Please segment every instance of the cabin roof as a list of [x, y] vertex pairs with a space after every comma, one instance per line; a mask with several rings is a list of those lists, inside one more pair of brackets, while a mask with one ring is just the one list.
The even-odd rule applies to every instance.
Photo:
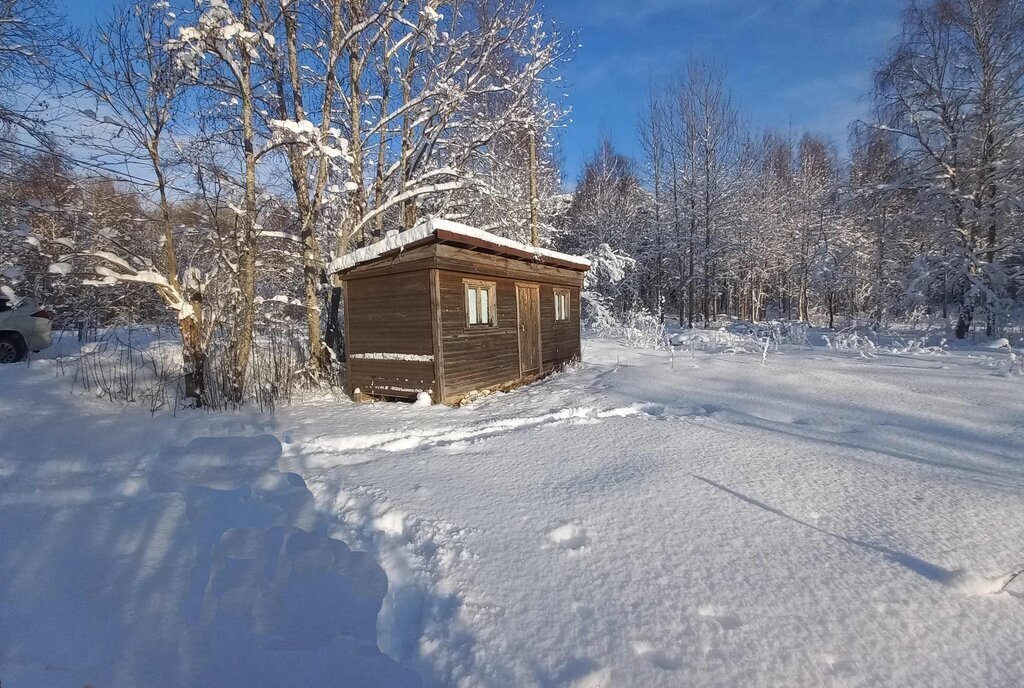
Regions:
[[333, 260], [328, 267], [328, 272], [332, 274], [347, 271], [355, 267], [401, 251], [409, 246], [439, 241], [460, 244], [519, 259], [546, 263], [578, 271], [587, 271], [591, 262], [584, 258], [536, 247], [499, 236], [474, 227], [442, 219], [427, 218], [412, 228], [386, 237], [379, 241]]

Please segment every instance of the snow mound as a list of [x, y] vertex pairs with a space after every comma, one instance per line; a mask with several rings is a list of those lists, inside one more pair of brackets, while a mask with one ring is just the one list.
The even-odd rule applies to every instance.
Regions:
[[671, 656], [661, 649], [645, 641], [633, 641], [631, 645], [633, 652], [640, 658], [648, 662], [656, 668], [669, 671], [678, 669], [680, 665], [679, 660]]
[[550, 542], [560, 547], [570, 550], [577, 550], [586, 546], [589, 542], [589, 538], [585, 529], [578, 525], [570, 522], [555, 528], [547, 533], [547, 537]]

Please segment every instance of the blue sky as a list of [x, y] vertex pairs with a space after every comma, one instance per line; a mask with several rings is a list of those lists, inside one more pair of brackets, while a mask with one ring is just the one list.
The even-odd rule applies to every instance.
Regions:
[[[594, 151], [603, 132], [609, 134], [618, 147], [629, 154], [640, 155], [636, 127], [649, 84], [672, 77], [690, 55], [707, 55], [726, 65], [735, 101], [753, 127], [815, 132], [826, 135], [845, 151], [848, 123], [868, 112], [872, 69], [897, 33], [902, 0], [539, 0], [546, 12], [563, 31], [577, 30], [581, 46], [564, 72], [573, 118], [561, 134], [568, 181], [574, 180], [584, 160]], [[110, 6], [109, 0], [63, 0], [73, 21], [85, 26]]]
[[574, 119], [562, 136], [568, 179], [575, 179], [584, 160], [593, 152], [602, 133], [608, 133], [619, 148], [637, 156], [640, 152], [635, 129], [650, 82], [671, 78], [690, 55], [707, 55], [726, 65], [735, 102], [753, 127], [816, 132], [829, 137], [845, 151], [849, 122], [868, 113], [872, 71], [898, 32], [902, 0], [544, 0], [548, 11], [563, 29], [578, 29], [582, 46], [565, 72]]

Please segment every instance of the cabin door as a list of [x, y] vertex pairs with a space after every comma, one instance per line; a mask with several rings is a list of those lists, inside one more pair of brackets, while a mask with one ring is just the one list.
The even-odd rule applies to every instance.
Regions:
[[522, 377], [540, 374], [541, 370], [540, 327], [539, 286], [517, 284], [517, 303], [519, 338], [520, 369]]

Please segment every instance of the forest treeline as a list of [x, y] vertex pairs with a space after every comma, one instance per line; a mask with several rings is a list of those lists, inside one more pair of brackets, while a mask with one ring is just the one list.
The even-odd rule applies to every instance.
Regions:
[[1024, 4], [1011, 0], [915, 0], [905, 5], [901, 31], [873, 74], [872, 116], [850, 124], [849, 155], [840, 155], [836, 143], [809, 132], [751, 131], [727, 86], [725, 68], [707, 59], [692, 59], [675, 78], [651, 89], [640, 131], [644, 154], [641, 160], [627, 159], [606, 140], [586, 165], [564, 223], [563, 247], [574, 251], [605, 243], [630, 269], [620, 281], [603, 280], [599, 292], [623, 310], [639, 304], [656, 314], [678, 318], [681, 324], [708, 323], [722, 314], [747, 320], [794, 318], [827, 326], [859, 320], [876, 325], [927, 314], [949, 318], [956, 337], [965, 337], [976, 327], [989, 334], [1021, 320], [1024, 295]]

